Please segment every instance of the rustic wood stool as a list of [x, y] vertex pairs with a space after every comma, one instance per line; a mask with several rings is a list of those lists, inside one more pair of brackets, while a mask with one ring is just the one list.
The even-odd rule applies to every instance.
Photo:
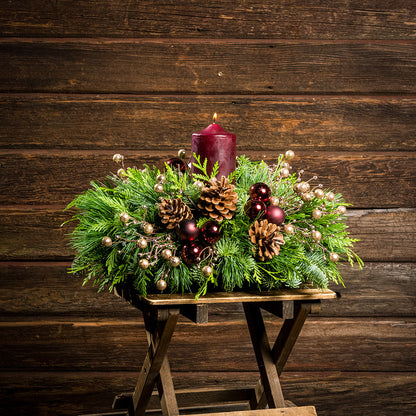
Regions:
[[[249, 410], [235, 412], [205, 413], [206, 415], [227, 416], [273, 416], [316, 415], [315, 406], [296, 407], [291, 403], [284, 400], [279, 378], [308, 315], [319, 311], [321, 300], [337, 297], [333, 291], [310, 288], [304, 289], [291, 289], [268, 292], [256, 292], [210, 293], [196, 300], [192, 294], [179, 295], [159, 294], [144, 297], [132, 294], [128, 291], [118, 288], [118, 294], [143, 312], [149, 347], [134, 392], [120, 394], [114, 398], [113, 409], [125, 409], [123, 413], [112, 413], [112, 415], [145, 416], [155, 386], [157, 386], [161, 409], [164, 416], [175, 416], [180, 414], [178, 409], [200, 405], [211, 406], [215, 403], [228, 402], [247, 402]], [[234, 303], [242, 302], [260, 374], [260, 378], [255, 388], [243, 389], [206, 389], [179, 391], [175, 393], [167, 355], [167, 351], [180, 313], [199, 325], [208, 322], [208, 304]], [[262, 315], [261, 308], [285, 320], [272, 349], [269, 343]]]

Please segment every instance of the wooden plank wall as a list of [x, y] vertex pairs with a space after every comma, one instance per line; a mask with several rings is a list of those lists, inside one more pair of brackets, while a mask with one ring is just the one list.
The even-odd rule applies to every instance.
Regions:
[[[362, 239], [356, 248], [366, 262], [365, 270], [344, 268], [345, 288], [337, 288], [343, 297], [324, 304], [321, 315], [309, 318], [281, 381], [287, 398], [301, 405], [317, 405], [318, 415], [408, 415], [416, 413], [415, 265], [416, 255], [415, 153], [416, 149], [416, 6], [414, 1], [340, 0], [312, 2], [300, 0], [151, 1], [5, 1], [0, 1], [0, 173], [0, 259], [1, 305], [0, 406], [4, 415], [69, 415], [110, 410], [113, 394], [132, 389], [145, 352], [145, 333], [137, 312], [110, 294], [99, 294], [66, 273], [72, 254], [66, 245], [63, 207], [78, 193], [88, 188], [90, 179], [100, 178], [116, 168], [110, 159], [115, 152], [123, 153], [130, 164], [161, 163], [182, 147], [190, 150], [190, 134], [207, 126], [214, 111], [219, 113], [219, 124], [238, 135], [238, 152], [270, 161], [289, 148], [295, 151], [294, 169], [304, 168], [308, 175], [318, 174], [323, 185], [332, 185], [356, 206], [348, 215], [352, 234]], [[209, 325], [196, 326], [182, 319], [169, 352], [177, 386], [242, 385], [256, 381], [255, 362], [241, 308], [219, 307], [212, 309]], [[270, 330], [275, 334], [280, 323], [268, 318]]]

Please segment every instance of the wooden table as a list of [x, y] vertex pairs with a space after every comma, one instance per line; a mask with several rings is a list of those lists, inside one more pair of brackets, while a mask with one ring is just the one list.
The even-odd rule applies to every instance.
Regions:
[[[270, 292], [256, 292], [210, 293], [196, 300], [192, 294], [179, 295], [159, 294], [142, 297], [119, 288], [117, 293], [143, 312], [149, 347], [134, 392], [121, 394], [115, 397], [112, 409], [126, 409], [123, 413], [111, 413], [115, 415], [144, 416], [155, 387], [157, 388], [163, 415], [175, 416], [180, 414], [179, 409], [183, 407], [195, 406], [197, 400], [201, 406], [222, 402], [240, 402], [247, 401], [247, 411], [212, 413], [207, 414], [220, 416], [301, 415], [316, 415], [314, 406], [296, 407], [284, 400], [279, 378], [309, 313], [319, 312], [321, 300], [335, 298], [336, 294], [332, 291], [311, 288], [282, 290]], [[167, 351], [180, 313], [199, 325], [208, 322], [208, 309], [210, 304], [233, 303], [242, 302], [260, 374], [260, 379], [255, 387], [246, 389], [221, 389], [211, 390], [205, 389], [175, 392], [167, 356]], [[261, 308], [283, 319], [283, 324], [272, 348], [269, 343], [262, 315]]]

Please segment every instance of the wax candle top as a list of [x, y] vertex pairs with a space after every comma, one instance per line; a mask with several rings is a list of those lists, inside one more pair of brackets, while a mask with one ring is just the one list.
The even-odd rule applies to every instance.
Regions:
[[212, 123], [204, 129], [201, 131], [193, 134], [203, 135], [202, 136], [214, 134], [219, 135], [225, 135], [229, 134], [228, 132], [224, 130], [221, 126], [215, 123]]

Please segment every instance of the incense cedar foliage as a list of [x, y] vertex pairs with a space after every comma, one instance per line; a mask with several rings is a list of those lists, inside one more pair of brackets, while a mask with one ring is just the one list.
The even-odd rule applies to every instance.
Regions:
[[[268, 166], [264, 161], [252, 161], [243, 155], [237, 158], [237, 169], [227, 178], [215, 180], [216, 169], [209, 175], [198, 157], [195, 163], [202, 173], [192, 177], [188, 171], [182, 173], [166, 165], [164, 174], [166, 178], [162, 193], [154, 191], [160, 170], [145, 165], [144, 169], [128, 168], [122, 179], [113, 174], [105, 182], [92, 182], [90, 189], [75, 198], [67, 207], [77, 209], [73, 219], [77, 224], [69, 239], [76, 254], [70, 272], [83, 276], [85, 282], [91, 280], [102, 290], [122, 283], [144, 295], [157, 292], [156, 283], [162, 278], [166, 280], [168, 292], [195, 292], [197, 297], [211, 290], [270, 290], [282, 287], [297, 288], [304, 284], [325, 288], [330, 281], [343, 284], [340, 269], [343, 265], [329, 261], [330, 253], [337, 253], [341, 259], [352, 264], [356, 261], [361, 268], [362, 262], [352, 249], [356, 240], [349, 236], [343, 212], [338, 207], [347, 205], [339, 193], [333, 201], [316, 198], [306, 201], [293, 189], [298, 180], [296, 173], [283, 178], [279, 173], [285, 160], [281, 155], [276, 165]], [[212, 212], [217, 212], [214, 217], [219, 221], [222, 237], [213, 245], [205, 248], [195, 264], [187, 265], [182, 261], [175, 266], [159, 253], [167, 246], [174, 256], [179, 258], [184, 242], [178, 238], [175, 225], [182, 219], [193, 217], [199, 227], [212, 218]], [[293, 224], [294, 233], [284, 233], [272, 224], [247, 218], [244, 208], [249, 198], [249, 187], [256, 182], [266, 183], [270, 188], [273, 196], [279, 199], [286, 214], [285, 224]], [[147, 237], [143, 230], [146, 223], [154, 226], [154, 233]], [[323, 238], [318, 242], [311, 238], [311, 230], [319, 231]], [[225, 201], [221, 206], [222, 213], [216, 211], [215, 197]], [[137, 240], [145, 237], [149, 241], [145, 248], [138, 247]], [[201, 271], [206, 264], [213, 268], [213, 273], [207, 276]], [[318, 208], [325, 214], [316, 220], [311, 213]], [[109, 247], [102, 244], [103, 237], [110, 237], [113, 243]], [[120, 220], [121, 213], [127, 213], [131, 221], [124, 223]], [[147, 258], [151, 267], [142, 268], [139, 261]], [[204, 187], [197, 186], [196, 180], [204, 182]], [[170, 220], [169, 207], [174, 211]]]

